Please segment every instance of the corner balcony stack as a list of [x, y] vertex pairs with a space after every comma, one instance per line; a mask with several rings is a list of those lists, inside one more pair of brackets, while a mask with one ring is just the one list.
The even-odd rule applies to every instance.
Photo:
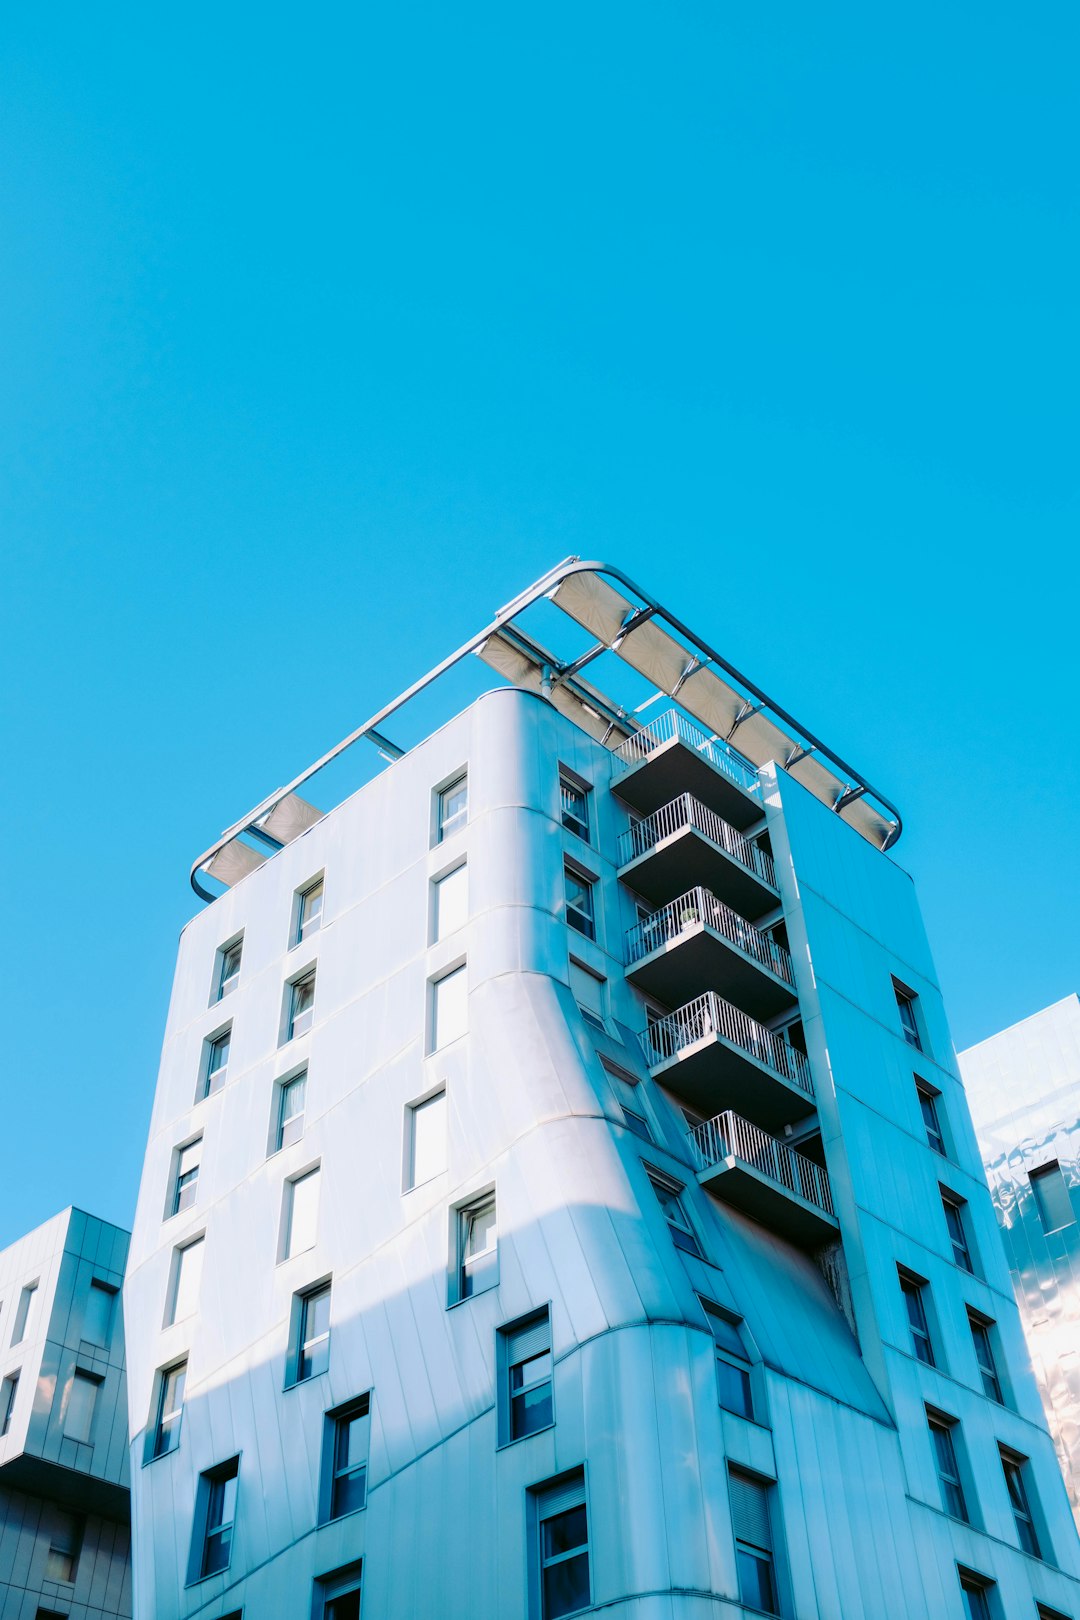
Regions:
[[643, 920], [627, 936], [627, 976], [636, 987], [670, 1005], [722, 982], [742, 1007], [758, 1017], [772, 1017], [797, 1003], [791, 959], [786, 950], [702, 886], [697, 886]]

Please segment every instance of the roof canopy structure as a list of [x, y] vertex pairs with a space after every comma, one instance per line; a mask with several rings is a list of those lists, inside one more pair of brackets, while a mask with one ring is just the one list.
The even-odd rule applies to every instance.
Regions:
[[[306, 769], [235, 823], [192, 865], [191, 880], [195, 892], [206, 901], [217, 897], [201, 881], [208, 876], [229, 887], [318, 820], [322, 814], [297, 791], [363, 738], [391, 762], [405, 751], [386, 736], [383, 723], [473, 653], [506, 681], [537, 692], [603, 745], [615, 749], [648, 726], [639, 716], [664, 695], [705, 731], [706, 737], [755, 769], [774, 760], [879, 850], [889, 849], [901, 835], [900, 814], [884, 795], [652, 597], [611, 564], [570, 557], [559, 564], [498, 612], [493, 621]], [[571, 656], [560, 657], [535, 638], [530, 613], [543, 603], [559, 611], [553, 617], [574, 623], [578, 640], [585, 631], [589, 644]], [[652, 694], [629, 709], [607, 695], [582, 674], [602, 662], [606, 673], [614, 655]]]

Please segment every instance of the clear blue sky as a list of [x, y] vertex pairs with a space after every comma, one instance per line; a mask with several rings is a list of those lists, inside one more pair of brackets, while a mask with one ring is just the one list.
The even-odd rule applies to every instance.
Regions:
[[733, 5], [721, 3], [283, 8], [15, 3], [0, 21], [0, 530], [3, 552], [6, 1078], [0, 1142], [0, 1244], [72, 1201], [124, 1223], [131, 1219], [179, 929], [194, 907], [186, 868], [217, 831], [374, 709], [567, 552], [609, 557], [663, 598], [900, 803], [908, 828], [896, 856], [915, 873], [960, 1046], [1079, 988], [1077, 829], [1078, 205], [1075, 7]]

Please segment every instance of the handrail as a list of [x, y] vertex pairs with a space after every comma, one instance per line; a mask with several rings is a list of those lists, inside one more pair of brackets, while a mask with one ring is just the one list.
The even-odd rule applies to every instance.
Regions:
[[629, 931], [626, 936], [627, 960], [631, 965], [682, 934], [687, 929], [701, 923], [718, 933], [788, 984], [794, 987], [794, 977], [790, 954], [767, 934], [746, 920], [702, 886], [698, 886], [654, 912]]
[[620, 774], [647, 759], [659, 747], [676, 738], [704, 757], [719, 771], [750, 795], [761, 796], [761, 786], [758, 769], [726, 743], [710, 735], [675, 709], [665, 712], [636, 731], [613, 750], [616, 774]]
[[716, 813], [689, 793], [684, 793], [643, 819], [635, 821], [618, 839], [618, 862], [621, 867], [645, 853], [667, 837], [685, 828], [692, 828], [720, 847], [737, 862], [759, 877], [772, 888], [776, 888], [775, 866], [768, 852], [749, 840]]
[[712, 991], [707, 991], [674, 1012], [653, 1022], [638, 1036], [649, 1066], [653, 1068], [675, 1057], [679, 1051], [711, 1035], [719, 1036], [812, 1096], [814, 1089], [809, 1061], [803, 1053]]
[[761, 1128], [732, 1111], [728, 1110], [690, 1129], [687, 1133], [692, 1157], [700, 1170], [707, 1170], [731, 1157], [741, 1160], [771, 1180], [830, 1215], [835, 1215], [827, 1172], [803, 1154], [764, 1132]]

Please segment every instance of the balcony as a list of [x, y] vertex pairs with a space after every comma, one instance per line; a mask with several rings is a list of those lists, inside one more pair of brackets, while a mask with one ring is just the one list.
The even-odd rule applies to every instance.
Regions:
[[711, 990], [651, 1025], [639, 1038], [652, 1076], [696, 1111], [709, 1117], [731, 1108], [772, 1130], [812, 1113], [815, 1106], [810, 1066], [806, 1056]]
[[814, 1248], [837, 1238], [840, 1229], [834, 1214], [828, 1175], [824, 1169], [734, 1112], [726, 1111], [690, 1130], [688, 1136], [692, 1158], [698, 1167], [698, 1181], [712, 1194], [800, 1246]]
[[774, 863], [769, 855], [690, 793], [684, 793], [635, 824], [620, 837], [618, 846], [619, 876], [637, 892], [655, 904], [664, 903], [700, 883], [744, 917], [756, 917], [778, 905]]
[[690, 792], [742, 830], [763, 816], [760, 782], [756, 768], [722, 741], [714, 738], [673, 709], [631, 735], [613, 751], [614, 771], [613, 791], [635, 810], [647, 815], [682, 792]]
[[758, 1018], [769, 1018], [795, 1004], [794, 973], [788, 952], [707, 890], [699, 885], [647, 918], [627, 934], [627, 977], [636, 988], [673, 1006], [718, 984], [743, 1009]]

